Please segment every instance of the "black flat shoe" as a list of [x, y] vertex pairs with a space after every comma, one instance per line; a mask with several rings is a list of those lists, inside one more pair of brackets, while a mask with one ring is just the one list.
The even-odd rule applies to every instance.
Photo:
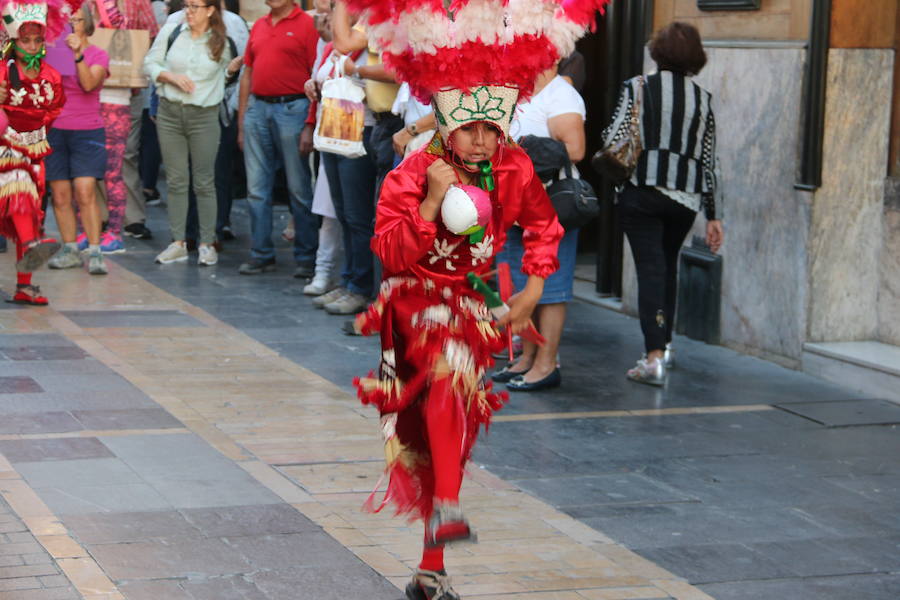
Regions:
[[507, 390], [512, 391], [536, 391], [554, 388], [561, 386], [561, 373], [558, 367], [546, 377], [538, 381], [529, 383], [524, 380], [524, 375], [518, 375], [506, 383]]
[[509, 365], [502, 369], [491, 374], [491, 378], [493, 382], [500, 383], [507, 383], [513, 379], [520, 376], [524, 374], [523, 372], [516, 372], [510, 371]]

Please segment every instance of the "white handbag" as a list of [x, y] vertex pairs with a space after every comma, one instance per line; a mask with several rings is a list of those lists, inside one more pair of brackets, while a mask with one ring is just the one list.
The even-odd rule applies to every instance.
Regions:
[[322, 109], [314, 133], [314, 146], [316, 150], [336, 154], [350, 158], [357, 158], [366, 154], [363, 142], [364, 121], [366, 108], [364, 102], [365, 90], [344, 74], [347, 56], [342, 56], [337, 64], [335, 77], [323, 83], [320, 102]]

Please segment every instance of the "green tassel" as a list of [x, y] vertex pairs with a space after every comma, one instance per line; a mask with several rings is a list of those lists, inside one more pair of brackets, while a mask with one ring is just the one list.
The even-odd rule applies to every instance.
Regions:
[[480, 228], [479, 230], [473, 233], [468, 236], [468, 242], [471, 244], [476, 244], [481, 242], [484, 238], [485, 234], [485, 228]]
[[492, 169], [492, 164], [490, 160], [484, 160], [477, 163], [465, 161], [465, 164], [478, 167], [479, 177], [478, 186], [484, 190], [490, 192], [494, 191], [495, 187], [495, 182]]

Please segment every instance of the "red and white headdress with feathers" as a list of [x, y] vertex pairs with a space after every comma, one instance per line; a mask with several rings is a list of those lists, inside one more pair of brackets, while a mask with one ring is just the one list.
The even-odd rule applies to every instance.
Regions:
[[536, 78], [574, 50], [575, 43], [594, 23], [596, 15], [609, 0], [345, 0], [352, 11], [362, 14], [370, 41], [381, 51], [384, 65], [394, 72], [399, 80], [408, 83], [413, 94], [423, 102], [434, 101], [440, 131], [446, 138], [456, 127], [477, 120], [495, 123], [507, 134], [517, 99], [531, 96]]
[[45, 28], [44, 37], [47, 42], [52, 42], [59, 36], [75, 12], [79, 10], [85, 0], [0, 0], [0, 12], [2, 16], [6, 37], [14, 39], [18, 38], [20, 28], [27, 23], [39, 24]]

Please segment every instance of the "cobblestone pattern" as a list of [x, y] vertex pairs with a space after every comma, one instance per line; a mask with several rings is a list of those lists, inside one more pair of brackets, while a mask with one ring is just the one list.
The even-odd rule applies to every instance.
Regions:
[[12, 511], [7, 503], [0, 497], [0, 600], [65, 600], [83, 598], [77, 592], [52, 558], [31, 533], [26, 526]]

